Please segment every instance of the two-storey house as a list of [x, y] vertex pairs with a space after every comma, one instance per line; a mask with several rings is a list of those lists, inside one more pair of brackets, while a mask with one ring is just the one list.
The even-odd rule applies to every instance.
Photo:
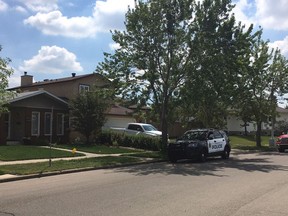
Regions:
[[[46, 79], [40, 82], [33, 82], [33, 76], [27, 74], [25, 71], [24, 74], [21, 78], [21, 85], [17, 87], [11, 88], [9, 90], [18, 92], [14, 98], [8, 101], [9, 112], [0, 117], [0, 142], [4, 143], [8, 140], [21, 143], [40, 140], [41, 141], [45, 140], [48, 142], [66, 142], [74, 138], [71, 132], [68, 104], [70, 100], [76, 97], [83, 91], [88, 91], [94, 86], [101, 88], [109, 87], [111, 83], [108, 79], [101, 75], [96, 73], [76, 76], [75, 72], [69, 77], [58, 79]], [[113, 105], [109, 111], [108, 109], [106, 115], [107, 121], [105, 127], [118, 127], [119, 125], [124, 126], [127, 122], [131, 122], [135, 121], [131, 114], [133, 111], [129, 109], [115, 105]]]

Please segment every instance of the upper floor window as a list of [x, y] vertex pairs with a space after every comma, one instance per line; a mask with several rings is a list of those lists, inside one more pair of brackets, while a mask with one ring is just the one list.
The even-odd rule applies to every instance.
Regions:
[[86, 92], [90, 90], [90, 86], [89, 85], [81, 84], [79, 86], [79, 93]]

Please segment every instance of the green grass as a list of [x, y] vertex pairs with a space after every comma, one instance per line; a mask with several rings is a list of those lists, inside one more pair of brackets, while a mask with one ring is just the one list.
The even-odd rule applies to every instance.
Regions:
[[3, 174], [24, 175], [31, 174], [38, 174], [46, 172], [56, 171], [60, 171], [72, 169], [83, 168], [93, 168], [104, 167], [106, 166], [140, 162], [142, 160], [139, 158], [120, 156], [115, 157], [113, 156], [105, 156], [107, 157], [102, 157], [82, 159], [65, 161], [64, 160], [56, 161], [52, 161], [51, 167], [48, 166], [48, 161], [45, 163], [34, 163], [26, 164], [8, 165], [4, 165], [0, 166], [0, 175]]
[[54, 147], [60, 148], [71, 149], [75, 148], [79, 151], [87, 152], [91, 153], [100, 154], [116, 154], [131, 153], [140, 152], [143, 150], [130, 149], [118, 147], [99, 145], [78, 145], [74, 146], [70, 145], [58, 145]]
[[[0, 160], [3, 161], [27, 160], [30, 159], [45, 159], [50, 157], [50, 150], [49, 148], [45, 148], [34, 146], [26, 146], [18, 145], [16, 146], [0, 146]], [[52, 149], [51, 150], [51, 158], [69, 157], [73, 157], [72, 150], [71, 152]], [[83, 154], [76, 153], [75, 156], [82, 156]]]
[[261, 139], [261, 147], [257, 147], [256, 144], [256, 140], [255, 136], [229, 136], [230, 142], [232, 149], [251, 150], [270, 151], [276, 150], [275, 149], [275, 147], [271, 147], [269, 146], [269, 142], [270, 136], [262, 136]]
[[162, 156], [161, 152], [140, 152], [138, 153], [132, 153], [128, 155], [130, 156], [137, 157], [148, 158], [161, 159], [163, 158], [163, 154]]

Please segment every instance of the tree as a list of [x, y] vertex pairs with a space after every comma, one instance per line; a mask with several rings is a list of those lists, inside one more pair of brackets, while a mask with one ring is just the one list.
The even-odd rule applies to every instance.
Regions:
[[189, 72], [189, 77], [186, 81], [186, 87], [182, 89], [181, 95], [183, 98], [182, 104], [185, 104], [186, 112], [193, 113], [196, 118], [206, 127], [216, 127], [220, 128], [226, 125], [225, 117], [239, 91], [239, 87], [238, 80], [241, 73], [242, 65], [246, 60], [249, 55], [250, 45], [258, 33], [253, 33], [253, 28], [252, 24], [247, 30], [241, 23], [236, 24], [235, 16], [230, 14], [232, 8], [231, 1], [213, 1], [205, 0], [202, 4], [198, 3], [196, 9], [196, 13], [194, 21], [194, 28], [195, 30], [193, 38], [194, 51], [192, 68]]
[[98, 89], [97, 90], [84, 92], [74, 99], [70, 100], [69, 106], [71, 111], [73, 127], [82, 134], [86, 137], [86, 143], [89, 144], [90, 142], [90, 136], [95, 132], [99, 132], [104, 124], [106, 120], [105, 113], [109, 107], [110, 101], [105, 93], [107, 91]]
[[281, 55], [279, 50], [269, 50], [268, 41], [263, 41], [261, 37], [262, 35], [262, 31], [260, 31], [255, 41], [251, 45], [251, 49], [249, 61], [247, 61], [240, 75], [240, 90], [241, 94], [238, 94], [238, 107], [241, 113], [247, 113], [248, 110], [252, 118], [256, 123], [257, 127], [256, 136], [256, 144], [259, 148], [261, 145], [261, 139], [262, 123], [267, 121], [269, 117], [275, 118], [277, 104], [276, 95], [287, 91], [288, 72], [287, 67], [287, 60]]
[[193, 52], [189, 45], [191, 39], [189, 33], [190, 20], [192, 19], [194, 1], [190, 0], [151, 0], [149, 1], [139, 1], [134, 9], [129, 9], [126, 15], [126, 31], [122, 32], [118, 31], [114, 32], [112, 37], [114, 41], [120, 45], [113, 55], [105, 53], [105, 61], [101, 63], [97, 69], [98, 73], [103, 73], [114, 81], [114, 85], [118, 90], [119, 95], [126, 99], [131, 99], [139, 103], [150, 104], [160, 117], [161, 127], [163, 135], [163, 150], [165, 150], [167, 144], [168, 120], [169, 114], [178, 100], [174, 95], [183, 84], [190, 62], [190, 57]]
[[[7, 100], [13, 96], [13, 93], [9, 92], [6, 90], [8, 86], [8, 77], [10, 77], [13, 73], [13, 69], [8, 67], [8, 66], [11, 61], [9, 58], [1, 58], [0, 56], [0, 116], [1, 114], [1, 113], [7, 110], [3, 105], [7, 104]], [[0, 44], [0, 53], [2, 49], [1, 45]]]
[[[168, 124], [173, 122], [173, 115], [180, 106], [184, 107], [183, 113], [196, 114], [203, 119], [206, 126], [213, 126], [220, 121], [215, 120], [211, 121], [211, 116], [216, 116], [224, 110], [224, 102], [231, 98], [229, 90], [233, 89], [233, 80], [236, 76], [232, 73], [237, 59], [233, 57], [237, 52], [236, 48], [239, 44], [238, 39], [245, 40], [244, 28], [240, 25], [236, 26], [234, 16], [229, 14], [232, 8], [231, 0], [205, 0], [201, 3], [191, 0], [150, 0], [146, 1], [138, 1], [135, 9], [129, 9], [126, 15], [126, 31], [113, 31], [112, 39], [121, 46], [112, 54], [105, 53], [105, 59], [96, 70], [114, 80], [114, 85], [118, 90], [119, 95], [132, 101], [145, 103], [151, 105], [160, 118], [163, 135], [163, 150], [167, 143]], [[214, 111], [207, 115], [208, 111]], [[202, 115], [199, 110], [203, 110]]]

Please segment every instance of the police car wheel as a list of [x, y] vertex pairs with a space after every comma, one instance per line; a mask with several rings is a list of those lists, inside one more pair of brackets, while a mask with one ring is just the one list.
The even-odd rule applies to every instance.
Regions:
[[199, 161], [201, 162], [205, 162], [207, 158], [207, 151], [206, 150], [202, 150], [201, 154], [199, 156]]
[[176, 163], [177, 161], [177, 159], [173, 157], [169, 158], [169, 161], [172, 163]]
[[222, 159], [229, 159], [230, 152], [229, 151], [227, 147], [226, 146], [222, 155]]
[[176, 163], [177, 162], [177, 158], [174, 156], [169, 154], [168, 157], [169, 161], [172, 163]]

